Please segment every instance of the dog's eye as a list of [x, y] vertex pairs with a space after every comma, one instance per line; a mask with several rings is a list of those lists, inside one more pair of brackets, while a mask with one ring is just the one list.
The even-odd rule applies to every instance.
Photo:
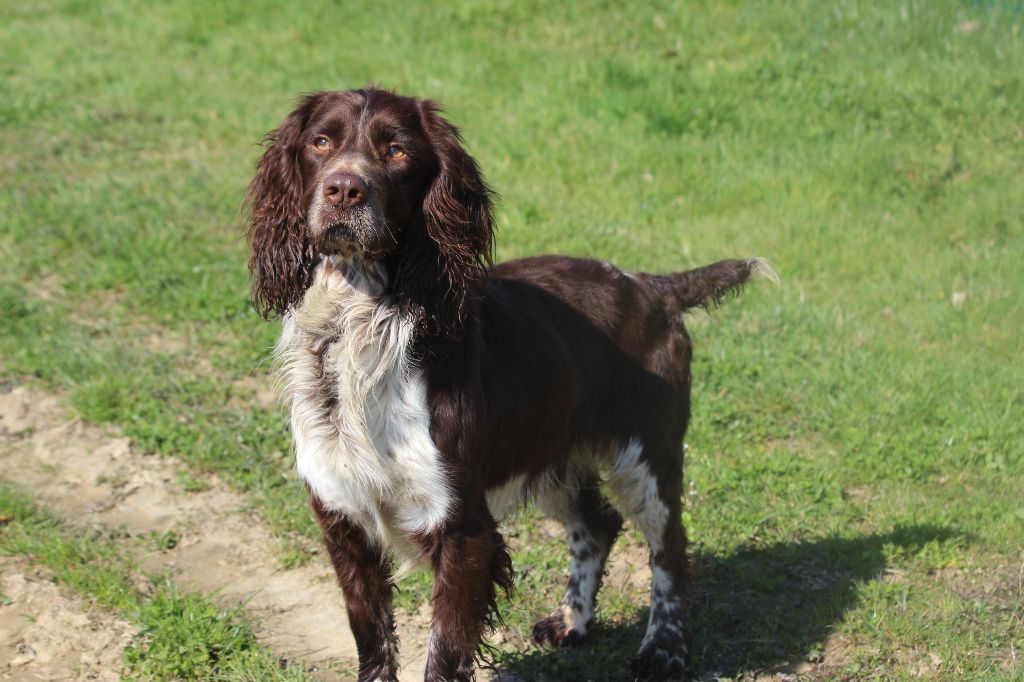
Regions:
[[392, 144], [388, 146], [387, 154], [388, 156], [395, 159], [401, 158], [405, 156], [405, 152], [403, 148], [396, 144]]
[[326, 137], [322, 136], [318, 136], [313, 138], [312, 145], [317, 151], [328, 151], [331, 146], [330, 142]]

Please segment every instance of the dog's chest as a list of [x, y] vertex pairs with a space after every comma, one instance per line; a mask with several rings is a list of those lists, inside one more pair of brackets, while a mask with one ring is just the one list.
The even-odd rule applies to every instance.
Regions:
[[412, 536], [435, 530], [448, 515], [450, 495], [441, 457], [430, 436], [430, 422], [425, 379], [409, 358], [413, 324], [396, 310], [381, 305], [370, 280], [362, 281], [329, 268], [319, 271], [302, 304], [287, 316], [278, 349], [285, 397], [290, 405], [298, 472], [323, 505], [361, 526], [372, 539], [403, 554], [414, 552]]

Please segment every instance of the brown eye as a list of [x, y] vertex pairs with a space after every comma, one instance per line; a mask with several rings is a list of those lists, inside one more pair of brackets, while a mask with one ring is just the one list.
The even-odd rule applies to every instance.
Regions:
[[393, 144], [388, 147], [387, 154], [389, 157], [397, 159], [405, 157], [405, 152], [403, 148], [397, 144]]
[[312, 144], [315, 149], [322, 152], [330, 149], [331, 145], [330, 141], [326, 137], [322, 136], [318, 136], [313, 139]]

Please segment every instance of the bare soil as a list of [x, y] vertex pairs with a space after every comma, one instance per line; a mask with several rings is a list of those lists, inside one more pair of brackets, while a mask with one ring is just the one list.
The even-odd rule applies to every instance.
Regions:
[[[112, 431], [74, 419], [58, 397], [22, 388], [0, 394], [0, 474], [32, 492], [38, 502], [75, 524], [98, 523], [134, 536], [173, 532], [178, 540], [173, 548], [148, 553], [143, 564], [151, 571], [170, 571], [181, 586], [217, 592], [224, 601], [242, 604], [253, 617], [258, 638], [283, 658], [301, 663], [324, 679], [352, 680], [356, 661], [356, 648], [348, 627], [340, 591], [322, 555], [297, 569], [282, 569], [275, 554], [280, 544], [247, 507], [244, 497], [213, 478], [207, 491], [187, 492], [176, 482], [180, 466], [171, 460], [134, 452], [128, 439]], [[422, 679], [426, 641], [425, 614], [419, 614], [399, 625], [405, 663], [402, 679]], [[17, 659], [20, 639], [15, 634], [0, 641], [0, 662]], [[116, 655], [108, 668], [98, 659], [96, 675], [120, 670], [120, 647], [108, 646]], [[55, 623], [52, 629], [57, 639], [74, 636], [74, 628]], [[125, 645], [119, 629], [103, 634]], [[30, 602], [18, 606], [35, 615]]]
[[46, 573], [34, 568], [23, 558], [1, 557], [0, 562], [0, 589], [6, 598], [0, 608], [0, 680], [89, 680], [116, 681], [120, 679], [121, 653], [131, 639], [134, 627], [101, 609], [91, 608], [80, 599], [66, 594], [56, 586]]

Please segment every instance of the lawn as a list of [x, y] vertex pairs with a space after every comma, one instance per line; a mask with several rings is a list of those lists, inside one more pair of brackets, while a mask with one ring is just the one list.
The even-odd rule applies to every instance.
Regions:
[[[291, 464], [285, 414], [256, 400], [278, 325], [263, 323], [250, 305], [239, 207], [265, 133], [277, 125], [301, 92], [378, 84], [441, 101], [499, 194], [497, 259], [551, 252], [606, 258], [632, 270], [667, 271], [750, 254], [769, 258], [782, 278], [780, 288], [758, 284], [714, 314], [687, 318], [696, 345], [693, 419], [688, 437], [686, 518], [697, 571], [692, 600], [693, 666], [698, 675], [743, 678], [774, 670], [838, 679], [1024, 679], [1024, 548], [1024, 6], [1015, 0], [567, 3], [456, 0], [448, 3], [0, 2], [0, 383], [60, 391], [85, 420], [118, 425], [140, 450], [181, 459], [199, 477], [214, 474], [241, 491], [279, 538], [282, 566], [303, 563], [319, 542]], [[579, 651], [555, 654], [516, 644], [499, 644], [498, 662], [531, 680], [626, 679], [621, 660], [636, 648], [645, 617], [643, 600], [603, 592], [597, 635]], [[567, 558], [561, 542], [529, 511], [515, 528], [520, 593], [505, 610], [510, 631], [522, 634], [558, 600]], [[405, 583], [398, 602], [412, 613], [429, 591], [426, 575]], [[47, 542], [57, 542], [49, 522], [23, 525]], [[4, 548], [38, 557], [30, 542], [5, 538]], [[113, 609], [102, 587], [69, 583]]]

